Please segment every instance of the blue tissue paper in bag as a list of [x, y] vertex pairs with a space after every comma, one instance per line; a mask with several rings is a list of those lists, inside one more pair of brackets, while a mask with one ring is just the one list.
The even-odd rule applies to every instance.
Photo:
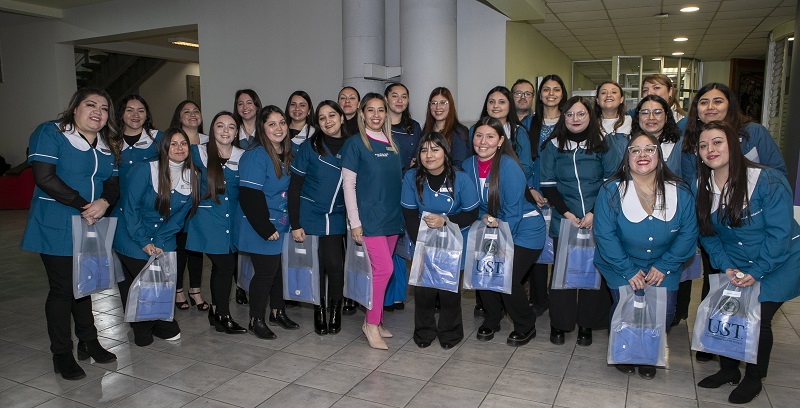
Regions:
[[111, 288], [109, 258], [101, 256], [94, 256], [83, 254], [79, 262], [78, 287], [82, 293], [87, 293]]
[[311, 270], [306, 268], [289, 267], [287, 272], [288, 278], [288, 292], [290, 300], [295, 300], [309, 303], [313, 303], [314, 299], [314, 295], [312, 279], [313, 274]]
[[454, 292], [458, 292], [458, 278], [460, 271], [460, 253], [434, 248], [428, 248], [424, 254], [423, 268], [420, 280], [420, 286], [429, 287]]
[[593, 262], [595, 248], [591, 247], [569, 247], [567, 258], [568, 261], [565, 273], [564, 287], [567, 288], [582, 289], [580, 288], [591, 289], [596, 288], [597, 276], [597, 271]]
[[657, 365], [659, 355], [660, 333], [659, 329], [637, 327], [629, 324], [623, 324], [619, 327], [614, 329], [616, 333], [611, 349], [613, 360], [618, 364], [630, 364]]
[[363, 272], [359, 273], [359, 272], [348, 271], [345, 275], [347, 279], [346, 281], [347, 289], [347, 297], [363, 305], [368, 305], [370, 301], [369, 291], [372, 284], [367, 274]]
[[741, 316], [730, 316], [718, 312], [711, 315], [707, 320], [705, 326], [705, 331], [700, 339], [704, 349], [708, 353], [724, 355], [737, 360], [745, 360], [746, 345], [748, 324], [747, 319]]
[[241, 262], [238, 273], [238, 286], [245, 290], [249, 292], [250, 288], [250, 284], [254, 275], [254, 268], [251, 261]]
[[173, 310], [173, 293], [176, 287], [167, 283], [161, 284], [142, 284], [139, 290], [139, 294], [136, 312], [136, 320], [167, 320], [171, 318]]
[[488, 255], [484, 253], [479, 253], [476, 257], [475, 265], [472, 271], [472, 284], [475, 290], [487, 290], [501, 292], [505, 292], [505, 281], [504, 270], [505, 258]]
[[536, 263], [543, 264], [550, 264], [554, 263], [554, 256], [555, 252], [552, 238], [548, 235], [546, 235], [545, 243], [541, 253]]

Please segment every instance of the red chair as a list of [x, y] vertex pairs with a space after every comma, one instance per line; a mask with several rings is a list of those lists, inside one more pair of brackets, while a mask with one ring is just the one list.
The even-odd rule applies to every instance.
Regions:
[[0, 209], [29, 209], [35, 186], [31, 168], [27, 168], [17, 175], [6, 175], [0, 176]]

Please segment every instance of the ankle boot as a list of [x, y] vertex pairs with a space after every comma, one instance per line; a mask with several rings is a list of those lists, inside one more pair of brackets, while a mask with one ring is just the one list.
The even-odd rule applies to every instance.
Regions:
[[351, 299], [345, 298], [344, 299], [343, 309], [342, 313], [345, 315], [351, 315], [355, 314], [357, 309], [357, 305], [356, 302]]
[[378, 325], [370, 324], [365, 322], [362, 326], [362, 330], [369, 344], [372, 348], [383, 350], [388, 350], [388, 346], [381, 336], [378, 329]]
[[265, 322], [263, 318], [252, 318], [249, 326], [249, 330], [257, 337], [262, 339], [271, 340], [278, 338], [269, 328]]
[[54, 354], [53, 359], [54, 369], [55, 373], [60, 373], [62, 377], [67, 380], [79, 380], [85, 378], [86, 376], [85, 372], [76, 361], [72, 353], [68, 352], [69, 353]]
[[98, 363], [103, 364], [114, 362], [117, 358], [115, 354], [105, 350], [96, 338], [95, 340], [84, 342], [79, 340], [77, 347], [78, 360], [85, 360], [91, 357]]
[[756, 378], [745, 375], [737, 387], [733, 390], [729, 396], [729, 402], [735, 404], [745, 404], [750, 402], [762, 392], [762, 383], [761, 379]]
[[326, 315], [326, 304], [325, 299], [323, 296], [320, 301], [320, 305], [314, 305], [314, 330], [316, 334], [320, 335], [324, 335], [328, 334], [327, 320]]
[[295, 322], [290, 319], [286, 313], [284, 309], [277, 309], [274, 315], [270, 312], [268, 322], [271, 325], [278, 325], [287, 330], [292, 330], [299, 329], [299, 325]]
[[243, 289], [237, 286], [235, 300], [236, 298], [236, 303], [244, 305], [248, 304], [247, 292]]
[[335, 300], [337, 301], [332, 301], [329, 307], [329, 317], [328, 332], [331, 334], [336, 334], [340, 332], [341, 328], [342, 302], [342, 300]]
[[208, 319], [210, 326], [217, 327], [216, 316], [215, 311], [214, 313], [215, 308], [213, 304], [212, 307], [209, 308], [208, 313]]
[[215, 328], [217, 332], [224, 332], [227, 334], [242, 334], [247, 333], [247, 329], [246, 329], [233, 320], [231, 316], [229, 315], [222, 316], [216, 313], [215, 318]]

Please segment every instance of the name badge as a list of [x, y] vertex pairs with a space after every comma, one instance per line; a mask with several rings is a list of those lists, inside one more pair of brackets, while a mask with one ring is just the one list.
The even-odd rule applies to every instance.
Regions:
[[134, 146], [138, 146], [147, 145], [148, 143], [148, 141], [144, 140], [146, 141], [141, 141], [134, 144]]
[[442, 185], [438, 191], [438, 192], [443, 193], [450, 193], [450, 191], [448, 187], [444, 185], [443, 186]]
[[389, 146], [387, 146], [385, 150], [388, 152], [393, 152], [396, 150], [393, 147]]
[[228, 159], [227, 164], [234, 165], [238, 165], [238, 161], [235, 161], [229, 160]]

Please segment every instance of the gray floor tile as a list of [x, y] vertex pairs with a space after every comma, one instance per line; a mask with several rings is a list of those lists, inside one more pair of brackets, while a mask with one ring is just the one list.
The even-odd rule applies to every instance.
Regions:
[[562, 383], [554, 404], [561, 407], [578, 408], [589, 406], [600, 408], [615, 408], [620, 406], [621, 402], [625, 400], [627, 391], [626, 388], [618, 387], [612, 387], [607, 385], [566, 378]]
[[370, 374], [350, 391], [347, 395], [355, 398], [379, 403], [395, 407], [404, 407], [414, 396], [425, 385], [425, 381], [418, 380], [414, 379], [376, 371]]
[[235, 405], [239, 407], [248, 408], [255, 407], [280, 390], [288, 385], [288, 383], [260, 376], [247, 373], [242, 373], [204, 395], [207, 398]]
[[396, 352], [391, 350], [379, 350], [371, 348], [367, 343], [359, 342], [354, 341], [341, 349], [328, 359], [330, 361], [362, 368], [373, 370], [379, 366]]
[[293, 407], [316, 408], [327, 408], [331, 406], [342, 397], [342, 395], [321, 390], [293, 384], [292, 383], [275, 394], [258, 406], [260, 408], [280, 408]]
[[[735, 387], [727, 385], [724, 385], [717, 389], [708, 389], [696, 387], [696, 390], [700, 407], [705, 407], [704, 403], [709, 402], [729, 406], [728, 397]], [[749, 408], [752, 407], [760, 408], [765, 407], [771, 407], [769, 400], [764, 392], [762, 390], [762, 394], [747, 405]]]
[[487, 393], [468, 389], [460, 388], [447, 385], [432, 383], [428, 383], [409, 403], [406, 407], [411, 408], [440, 407], [445, 408], [449, 407], [456, 408], [464, 408], [479, 407]]
[[571, 359], [565, 374], [565, 378], [571, 378], [579, 380], [598, 383], [621, 388], [626, 388], [628, 383], [628, 376], [617, 370], [614, 366], [608, 365], [605, 358], [602, 359], [592, 358], [575, 355]]
[[433, 377], [430, 381], [435, 383], [449, 385], [484, 392], [488, 392], [492, 387], [503, 369], [502, 367], [493, 366], [461, 360], [450, 359], [442, 367]]
[[58, 374], [51, 371], [28, 381], [25, 384], [56, 395], [61, 395], [83, 385], [87, 384], [105, 375], [109, 372], [104, 369], [85, 364], [80, 364], [86, 373], [86, 378], [79, 380], [66, 380]]
[[202, 362], [200, 362], [189, 367], [162, 380], [159, 384], [193, 394], [198, 395], [202, 395], [219, 386], [236, 376], [240, 374], [240, 371]]
[[549, 375], [563, 376], [570, 360], [570, 355], [546, 351], [525, 347], [521, 347], [516, 349], [506, 367], [518, 370], [536, 372]]
[[119, 370], [119, 372], [128, 375], [152, 382], [158, 382], [195, 364], [198, 361], [166, 353], [154, 353], [154, 354], [132, 364]]
[[698, 400], [677, 397], [640, 391], [629, 391], [627, 394], [626, 408], [697, 408], [698, 404]]
[[378, 371], [427, 381], [439, 370], [446, 361], [446, 359], [423, 354], [398, 351], [376, 369]]
[[510, 397], [507, 396], [489, 393], [480, 406], [480, 408], [501, 408], [514, 407], [547, 408], [553, 407], [552, 405]]
[[37, 406], [37, 408], [89, 408], [89, 406], [84, 404], [61, 397], [57, 397], [48, 401], [43, 404]]
[[20, 384], [0, 392], [0, 400], [5, 408], [23, 408], [34, 407], [57, 397], [54, 395], [46, 392], [23, 384]]
[[175, 389], [163, 386], [158, 384], [155, 384], [126, 398], [115, 405], [115, 407], [122, 408], [165, 408], [180, 407], [190, 403], [194, 400], [198, 398], [198, 396]]
[[551, 404], [555, 401], [562, 379], [561, 377], [552, 376], [505, 368], [490, 391], [490, 393], [503, 395], [516, 398], [544, 403]]
[[15, 381], [20, 383], [25, 382], [42, 375], [46, 373], [54, 373], [52, 354], [39, 353], [0, 368], [0, 377]]
[[352, 397], [344, 396], [333, 405], [332, 408], [387, 408], [391, 406], [368, 401], [357, 399]]
[[344, 347], [350, 342], [345, 338], [340, 338], [336, 336], [320, 336], [312, 332], [301, 338], [283, 349], [282, 351], [322, 360], [326, 359]]
[[234, 405], [218, 401], [203, 397], [200, 397], [190, 403], [187, 407], [196, 408], [238, 408]]
[[768, 376], [764, 381], [765, 384], [794, 388], [800, 388], [800, 382], [798, 382], [798, 372], [800, 372], [800, 366], [793, 364], [789, 364], [778, 362], [770, 362]]
[[[772, 385], [766, 385], [765, 388], [766, 392], [773, 407], [785, 407], [796, 406], [800, 400], [800, 389], [794, 388], [783, 387]], [[756, 398], [763, 398], [763, 391], [762, 395]]]
[[63, 395], [63, 397], [95, 407], [105, 407], [112, 406], [121, 400], [145, 388], [149, 387], [152, 383], [141, 379], [117, 373], [108, 373], [101, 378], [68, 392]]
[[515, 348], [504, 345], [482, 342], [475, 340], [466, 340], [459, 348], [452, 358], [460, 360], [470, 361], [483, 364], [499, 366], [504, 367], [514, 352]]
[[339, 394], [345, 394], [350, 391], [353, 387], [370, 374], [371, 370], [326, 361], [312, 369], [299, 378], [294, 383], [300, 385]]
[[0, 346], [4, 353], [0, 353], [0, 367], [40, 354], [42, 354], [42, 352], [38, 350], [11, 342], [4, 341], [0, 341]]
[[318, 365], [323, 361], [308, 357], [282, 352], [276, 352], [270, 356], [246, 371], [247, 373], [254, 374], [286, 382], [292, 382], [299, 378], [304, 374]]
[[691, 373], [669, 370], [657, 369], [656, 377], [652, 380], [646, 380], [637, 375], [630, 376], [628, 389], [634, 391], [650, 392], [675, 396], [695, 400], [697, 397], [694, 386], [695, 382], [693, 374]]
[[1, 378], [0, 379], [0, 392], [15, 386], [19, 384], [18, 383], [7, 379]]

